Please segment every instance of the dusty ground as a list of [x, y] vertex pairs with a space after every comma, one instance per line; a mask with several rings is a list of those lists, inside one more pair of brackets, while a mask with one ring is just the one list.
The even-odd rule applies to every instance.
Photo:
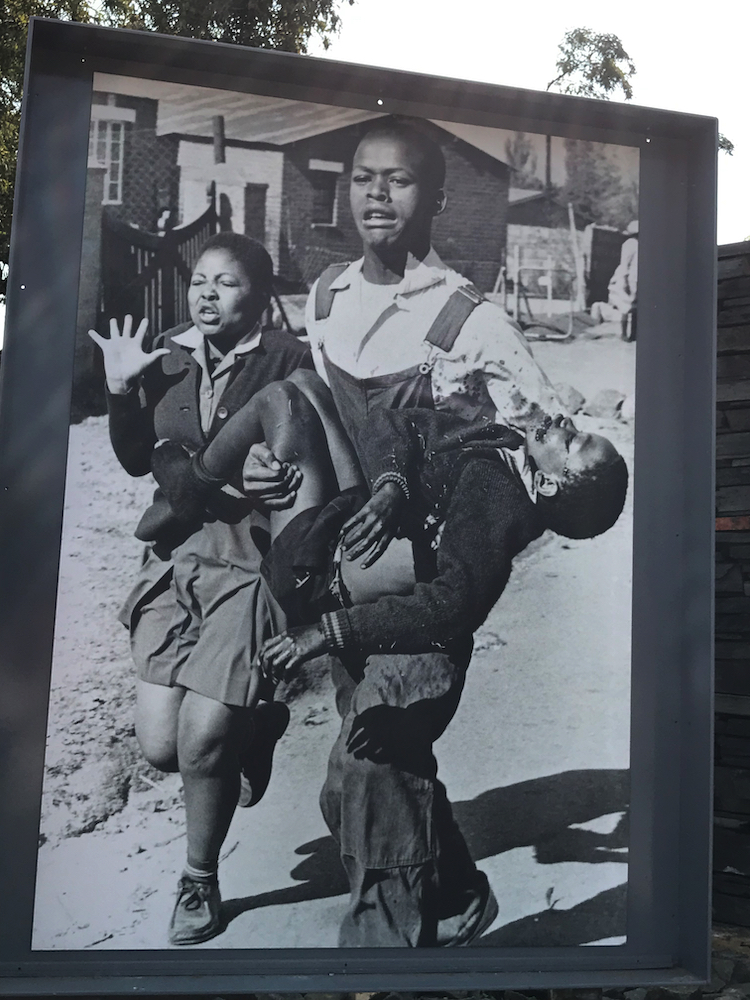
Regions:
[[[518, 560], [511, 583], [477, 638], [476, 651], [458, 715], [437, 747], [441, 772], [474, 855], [495, 886], [502, 912], [483, 943], [497, 945], [614, 942], [622, 940], [625, 867], [629, 706], [631, 493], [625, 515], [611, 532], [590, 543], [544, 537]], [[133, 681], [125, 631], [116, 621], [116, 612], [135, 574], [141, 551], [131, 532], [150, 495], [150, 482], [130, 480], [111, 454], [104, 417], [72, 426], [33, 944], [36, 949], [163, 948], [176, 878], [184, 858], [184, 829], [179, 776], [163, 777], [143, 763], [135, 743], [132, 722]], [[220, 870], [228, 930], [203, 948], [334, 946], [347, 888], [316, 803], [327, 757], [338, 726], [328, 681], [319, 678], [292, 703], [292, 723], [278, 750], [274, 778], [265, 800], [253, 810], [237, 811]], [[600, 339], [534, 345], [535, 355], [554, 381], [571, 383], [589, 399], [602, 387], [633, 392], [635, 350], [605, 326], [594, 331]], [[633, 427], [620, 421], [581, 417], [580, 424], [611, 436], [631, 464]]]

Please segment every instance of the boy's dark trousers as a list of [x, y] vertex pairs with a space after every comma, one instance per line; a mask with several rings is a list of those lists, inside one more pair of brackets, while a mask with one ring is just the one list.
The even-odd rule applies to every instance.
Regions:
[[[437, 779], [437, 764], [431, 747], [456, 714], [473, 645], [470, 639], [457, 643], [450, 651], [419, 654], [380, 654], [367, 656], [366, 664], [349, 663], [353, 678], [340, 661], [334, 660], [333, 674], [342, 729], [329, 757], [328, 775], [321, 794], [321, 808], [329, 829], [338, 842], [351, 889], [350, 903], [340, 931], [339, 947], [408, 947], [450, 944], [440, 928], [460, 926], [463, 912], [476, 912], [479, 875], [452, 815], [443, 784]], [[370, 741], [364, 749], [348, 749], [349, 740], [365, 733]]]

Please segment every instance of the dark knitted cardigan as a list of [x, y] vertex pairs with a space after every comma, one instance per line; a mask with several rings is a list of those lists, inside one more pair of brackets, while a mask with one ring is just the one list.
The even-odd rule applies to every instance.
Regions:
[[508, 582], [514, 557], [543, 532], [544, 525], [524, 486], [497, 451], [498, 447], [517, 447], [521, 439], [514, 432], [495, 425], [470, 424], [450, 414], [427, 410], [374, 410], [361, 433], [357, 448], [371, 486], [386, 473], [404, 477], [408, 486], [410, 513], [420, 521], [428, 510], [443, 524], [436, 555], [434, 578], [417, 583], [411, 596], [385, 596], [372, 603], [324, 614], [322, 623], [329, 648], [336, 651], [383, 652], [419, 652], [442, 646], [454, 639], [471, 634], [483, 623]]

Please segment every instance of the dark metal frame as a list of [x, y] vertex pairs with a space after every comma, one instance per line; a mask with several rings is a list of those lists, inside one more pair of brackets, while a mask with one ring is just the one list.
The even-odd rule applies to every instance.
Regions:
[[[609, 103], [355, 66], [286, 54], [36, 19], [32, 24], [27, 69], [0, 394], [0, 856], [4, 902], [0, 913], [0, 994], [221, 993], [258, 991], [403, 990], [695, 983], [708, 977], [710, 887], [715, 299], [716, 278], [715, 199], [717, 131], [716, 120]], [[631, 846], [627, 944], [620, 947], [395, 952], [388, 950], [58, 953], [29, 951], [64, 487], [92, 77], [96, 71], [638, 146], [641, 152], [640, 259], [634, 538]]]

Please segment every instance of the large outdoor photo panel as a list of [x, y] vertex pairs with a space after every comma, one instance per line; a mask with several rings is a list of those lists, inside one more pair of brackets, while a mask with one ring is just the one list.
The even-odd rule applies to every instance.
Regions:
[[[10, 678], [23, 659], [17, 624], [40, 621], [29, 682], [16, 682], [30, 769], [21, 825], [27, 922], [7, 960], [48, 983], [60, 975], [149, 975], [152, 990], [183, 977], [357, 974], [364, 985], [436, 983], [441, 970], [464, 974], [463, 983], [540, 984], [664, 981], [702, 973], [705, 949], [710, 599], [711, 177], [702, 201], [687, 183], [695, 164], [710, 164], [711, 124], [628, 108], [609, 119], [592, 104], [227, 49], [220, 71], [212, 61], [215, 47], [140, 35], [37, 23], [30, 70], [41, 82], [26, 110], [13, 276], [23, 277], [35, 232], [50, 232], [50, 247], [65, 264], [54, 286], [10, 288], [3, 364], [3, 470], [15, 469], [34, 434], [19, 435], [17, 378], [33, 393], [35, 371], [47, 399], [34, 426], [45, 441], [44, 471], [22, 483], [33, 526], [30, 578], [39, 580], [41, 617], [19, 596], [3, 635]], [[210, 488], [189, 469], [238, 412], [276, 413], [268, 384], [282, 380], [283, 414], [262, 427], [305, 466], [300, 497], [320, 469], [334, 469], [311, 519], [260, 509], [243, 495], [241, 462]], [[336, 465], [340, 436], [373, 481], [412, 513], [361, 585], [336, 542], [360, 507]], [[313, 655], [250, 708], [263, 642], [290, 627], [321, 621], [329, 647], [341, 655]], [[144, 337], [139, 373], [107, 394], [102, 341]], [[67, 222], [44, 223], [29, 199], [59, 206], [61, 182], [35, 157], [44, 145], [69, 159]], [[313, 367], [331, 385], [334, 435], [304, 392]], [[58, 293], [66, 319], [64, 332], [39, 354], [31, 346]], [[263, 244], [273, 271], [272, 295], [265, 310], [258, 259], [242, 257], [242, 236]], [[571, 484], [587, 483], [582, 506], [555, 532], [554, 504]], [[219, 850], [217, 890], [183, 881]], [[377, 277], [371, 263], [408, 248], [404, 276]], [[189, 937], [191, 916], [212, 892], [216, 921]], [[201, 517], [188, 521], [180, 504], [189, 488], [201, 492]], [[275, 746], [268, 790], [243, 809]], [[165, 440], [181, 446], [186, 464], [164, 470]], [[71, 57], [47, 56], [59, 31], [71, 39]], [[471, 943], [447, 965], [438, 945]], [[681, 500], [700, 472], [701, 485], [689, 510]], [[3, 560], [3, 588], [11, 586], [14, 554]], [[676, 815], [693, 815], [693, 832], [681, 834]], [[481, 477], [499, 477], [502, 503]], [[23, 535], [12, 497], [7, 522]], [[445, 624], [465, 602], [467, 623]]]
[[[242, 232], [261, 240], [272, 255], [282, 308], [296, 334], [304, 336], [304, 304], [311, 286], [329, 264], [360, 258], [361, 244], [349, 207], [351, 164], [357, 145], [380, 115], [355, 110], [97, 74], [94, 80], [77, 348], [69, 446], [33, 937], [34, 949], [163, 948], [185, 845], [181, 777], [151, 770], [139, 751], [133, 728], [135, 676], [119, 611], [137, 575], [144, 547], [132, 533], [154, 490], [152, 476], [134, 479], [121, 469], [109, 443], [107, 415], [101, 415], [101, 355], [86, 333], [130, 312], [168, 329], [188, 319], [183, 271], [190, 271], [206, 238], [218, 230]], [[621, 944], [626, 940], [630, 710], [632, 510], [631, 501], [615, 526], [596, 540], [573, 541], [547, 532], [518, 557], [509, 585], [479, 630], [459, 709], [437, 747], [439, 771], [476, 858], [495, 889], [501, 911], [481, 943], [497, 946]], [[629, 234], [637, 233], [638, 149], [432, 121], [447, 162], [446, 209], [434, 226], [435, 251], [508, 315], [516, 312], [537, 359], [583, 429], [610, 437], [632, 466], [636, 343], [621, 338], [628, 311], [609, 305], [608, 290]], [[259, 806], [237, 812], [222, 853], [221, 888], [231, 920], [206, 947], [335, 947], [349, 892], [317, 802], [339, 726], [332, 685], [313, 664], [286, 695], [293, 719], [276, 752], [272, 784]], [[584, 309], [595, 302], [610, 318], [594, 324]], [[100, 881], [110, 886], [104, 898], [90, 891]], [[590, 281], [579, 290], [577, 266]], [[586, 187], [604, 190], [597, 203]]]

